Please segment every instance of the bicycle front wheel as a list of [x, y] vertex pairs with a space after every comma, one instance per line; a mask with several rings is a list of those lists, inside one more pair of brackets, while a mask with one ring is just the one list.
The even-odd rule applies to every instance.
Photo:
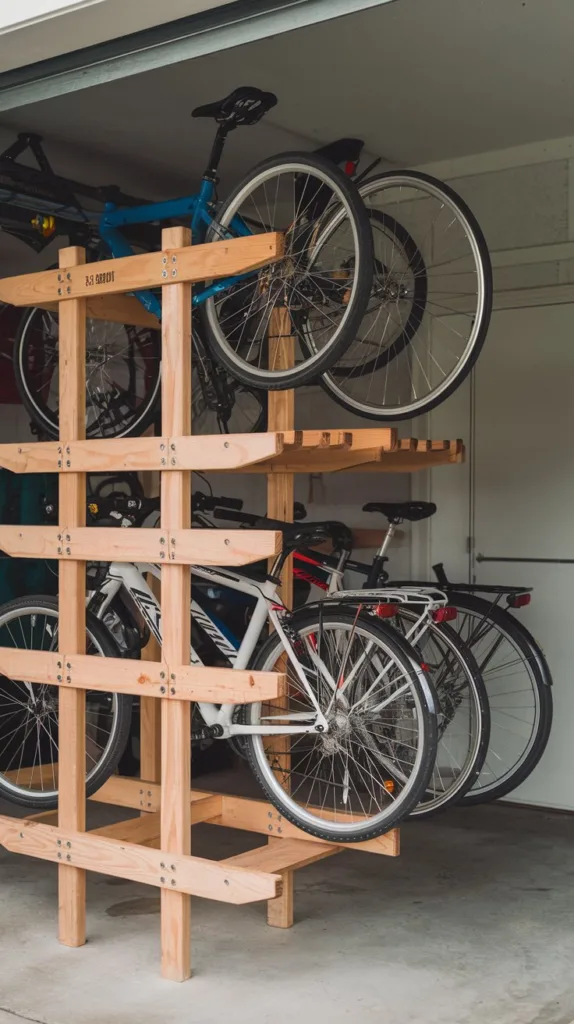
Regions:
[[424, 415], [450, 396], [461, 384], [476, 361], [488, 332], [492, 305], [492, 270], [487, 246], [478, 222], [466, 204], [449, 186], [421, 172], [399, 171], [382, 174], [365, 181], [359, 189], [370, 215], [374, 239], [374, 282], [365, 317], [344, 358], [322, 377], [321, 384], [341, 406], [368, 418], [393, 421]]
[[[56, 808], [58, 803], [59, 699], [60, 687], [0, 676], [0, 796], [22, 806], [44, 810]], [[131, 717], [132, 698], [126, 695], [96, 691], [86, 691], [86, 791], [88, 796], [97, 791], [116, 769], [128, 741]], [[0, 647], [42, 651], [58, 651], [58, 605], [56, 600], [41, 596], [21, 599], [7, 603], [0, 608]], [[86, 627], [86, 652], [93, 655], [119, 657], [119, 650], [108, 632], [97, 619], [88, 613]]]
[[[434, 693], [412, 650], [395, 631], [353, 611], [312, 609], [295, 612], [290, 623], [297, 636], [294, 648], [309, 685], [330, 726], [324, 734], [246, 736], [245, 747], [253, 772], [273, 804], [287, 820], [314, 836], [331, 842], [350, 843], [376, 838], [399, 824], [424, 795], [436, 756], [436, 714]], [[253, 668], [287, 673], [287, 694], [271, 704], [250, 704], [244, 709], [245, 723], [256, 726], [291, 724], [313, 715], [313, 705], [285, 652], [280, 636], [274, 633], [263, 647]]]
[[333, 164], [315, 155], [292, 153], [264, 161], [241, 182], [221, 208], [207, 235], [209, 241], [272, 231], [284, 233], [285, 256], [254, 273], [243, 275], [235, 284], [204, 302], [203, 313], [205, 331], [214, 355], [236, 380], [250, 387], [268, 390], [293, 388], [316, 380], [340, 357], [352, 341], [366, 311], [373, 276], [372, 237], [368, 215], [354, 183]]

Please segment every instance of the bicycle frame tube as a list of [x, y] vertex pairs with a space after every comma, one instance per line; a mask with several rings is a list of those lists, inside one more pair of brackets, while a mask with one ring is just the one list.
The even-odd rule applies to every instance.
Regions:
[[[100, 235], [114, 259], [134, 255], [133, 248], [122, 234], [120, 228], [132, 225], [166, 221], [172, 219], [190, 219], [192, 238], [195, 243], [205, 241], [207, 228], [213, 227], [216, 235], [222, 237], [247, 236], [252, 233], [243, 220], [235, 215], [228, 229], [218, 231], [211, 209], [215, 190], [213, 182], [204, 178], [198, 194], [178, 199], [119, 209], [112, 203], [107, 203], [99, 222]], [[216, 295], [229, 289], [254, 273], [245, 274], [221, 279], [203, 289], [195, 291], [192, 298], [192, 306], [197, 307]], [[161, 320], [161, 299], [149, 290], [140, 290], [134, 294], [148, 312]]]
[[[219, 586], [239, 591], [255, 598], [256, 604], [248, 628], [238, 649], [230, 641], [208, 614], [196, 601], [192, 599], [191, 610], [195, 623], [207, 633], [218, 649], [230, 662], [235, 670], [247, 668], [265, 624], [269, 618], [283, 641], [287, 653], [315, 709], [315, 715], [310, 711], [308, 725], [249, 726], [233, 722], [234, 705], [217, 705], [198, 702], [203, 719], [208, 726], [219, 725], [224, 729], [224, 736], [253, 734], [262, 735], [279, 735], [313, 733], [327, 730], [328, 726], [302, 669], [283, 630], [280, 617], [272, 607], [273, 602], [278, 602], [275, 584], [268, 580], [257, 583], [227, 570], [193, 566], [193, 575]], [[157, 578], [162, 578], [159, 565], [111, 563], [106, 579], [99, 590], [106, 595], [96, 614], [102, 619], [111, 602], [122, 587], [126, 590], [155, 638], [161, 645], [161, 610], [156, 598], [145, 580], [145, 574], [150, 573]], [[191, 645], [190, 660], [192, 665], [203, 665], [200, 657]]]

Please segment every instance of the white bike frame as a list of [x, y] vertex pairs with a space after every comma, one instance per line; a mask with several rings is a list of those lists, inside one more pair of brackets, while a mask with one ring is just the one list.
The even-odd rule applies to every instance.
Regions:
[[[221, 738], [250, 734], [258, 735], [323, 733], [328, 731], [328, 723], [307, 680], [305, 672], [294, 651], [284, 630], [282, 620], [286, 611], [277, 593], [277, 586], [271, 580], [255, 581], [226, 569], [193, 566], [192, 571], [195, 579], [199, 578], [216, 586], [238, 591], [254, 598], [256, 602], [247, 630], [238, 648], [193, 598], [190, 607], [194, 623], [211, 638], [217, 648], [229, 661], [234, 669], [244, 669], [248, 667], [265, 624], [269, 621], [281, 639], [284, 649], [315, 712], [282, 715], [283, 721], [296, 720], [300, 725], [245, 725], [233, 721], [234, 705], [197, 702], [202, 716], [207, 726], [220, 726], [223, 731]], [[134, 564], [114, 562], [110, 564], [106, 577], [96, 592], [102, 597], [94, 613], [103, 620], [113, 600], [122, 589], [126, 591], [157, 641], [162, 644], [161, 609], [155, 596], [145, 580], [145, 573], [161, 580], [161, 567], [153, 564]], [[203, 665], [201, 659], [191, 645], [190, 660], [192, 665]], [[324, 666], [325, 678], [330, 678]]]

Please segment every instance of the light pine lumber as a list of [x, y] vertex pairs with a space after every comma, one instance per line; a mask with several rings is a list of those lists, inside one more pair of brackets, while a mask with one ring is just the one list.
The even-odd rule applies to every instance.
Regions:
[[330, 844], [309, 844], [297, 839], [277, 839], [271, 843], [229, 858], [219, 862], [231, 865], [272, 872], [283, 872], [287, 869], [291, 868], [295, 870], [340, 852], [341, 848]]
[[[59, 309], [59, 418], [60, 440], [63, 444], [85, 437], [86, 301], [80, 298], [61, 301]], [[61, 690], [59, 700], [59, 735], [66, 738], [59, 745], [59, 769], [58, 819], [62, 828], [77, 833], [84, 831], [86, 802], [85, 783], [86, 750], [85, 731], [85, 694], [81, 689]], [[60, 652], [71, 652], [82, 655], [85, 650], [85, 563], [74, 561], [59, 565], [59, 605], [58, 648]], [[75, 947], [85, 944], [86, 910], [85, 873], [80, 867], [61, 864], [59, 868], [59, 938], [63, 944]], [[84, 473], [59, 476], [59, 521], [71, 527], [81, 527], [85, 521], [86, 486]], [[83, 274], [85, 251], [77, 246], [59, 251], [60, 266], [78, 267], [76, 274]]]
[[[78, 832], [0, 815], [0, 844], [10, 851], [58, 863], [60, 869], [86, 871], [115, 876], [158, 887], [170, 896], [200, 896], [228, 903], [241, 904], [272, 898], [280, 891], [281, 879], [278, 875], [184, 855], [170, 850], [156, 850], [140, 845], [82, 831]], [[138, 823], [145, 822], [148, 818], [137, 818]]]
[[[87, 318], [154, 329], [159, 330], [160, 324], [156, 317], [147, 311], [139, 301], [134, 297], [119, 295], [106, 295], [87, 299]], [[44, 309], [58, 312], [58, 302], [42, 304]]]
[[[161, 778], [161, 704], [153, 697], [142, 697], [140, 704], [140, 774], [142, 778], [160, 782]], [[147, 644], [142, 652], [141, 660], [152, 665], [161, 661], [161, 648], [154, 635], [150, 633], [150, 637]], [[161, 602], [161, 583], [153, 574], [147, 573], [147, 582], [158, 601]], [[166, 678], [169, 678], [169, 670], [166, 670]]]
[[[179, 288], [181, 284], [240, 274], [261, 267], [282, 257], [284, 248], [282, 234], [270, 233], [188, 247], [174, 246], [161, 251], [110, 260], [78, 269], [69, 249], [61, 250], [60, 269], [0, 279], [0, 300], [18, 306], [41, 306], [64, 299], [74, 299], [128, 292], [168, 285]], [[165, 323], [165, 300], [172, 287], [163, 290], [162, 305], [162, 319]], [[68, 260], [66, 266], [61, 263], [62, 257]]]
[[[290, 314], [286, 307], [278, 307], [271, 312], [268, 341], [269, 351], [269, 366], [278, 370], [294, 366], [295, 347]], [[275, 468], [277, 460], [270, 464], [267, 480], [267, 501], [268, 517], [292, 523], [294, 503], [294, 476], [288, 472], [277, 472]], [[267, 924], [273, 927], [287, 928], [292, 926], [294, 919], [294, 879], [292, 869], [286, 868], [282, 873], [282, 894], [267, 904]], [[268, 428], [280, 432], [295, 430], [295, 390], [271, 392], [268, 397]], [[266, 749], [277, 754], [283, 768], [290, 768], [290, 738], [279, 736], [265, 739]], [[287, 608], [291, 608], [293, 600], [293, 558], [291, 554], [284, 565], [281, 578], [281, 597]], [[310, 444], [325, 445], [330, 439], [321, 432], [314, 437], [307, 438]], [[288, 696], [274, 701], [274, 705], [288, 706]], [[268, 844], [272, 846], [278, 841], [269, 836]], [[286, 669], [286, 658], [280, 668]], [[279, 456], [280, 461], [287, 456]]]
[[[164, 849], [177, 854], [189, 855], [191, 847], [190, 787], [191, 733], [190, 703], [178, 699], [162, 704], [161, 737], [162, 756], [161, 779], [161, 844]], [[162, 435], [188, 435], [191, 430], [191, 287], [186, 282], [162, 290]], [[190, 663], [190, 572], [188, 567], [168, 561], [162, 567], [161, 604], [163, 637], [162, 654], [164, 660], [184, 666]], [[161, 900], [161, 959], [163, 976], [180, 982], [191, 975], [190, 930], [190, 899], [184, 894], [163, 889]], [[178, 534], [190, 526], [191, 476], [187, 470], [161, 474], [161, 528]], [[191, 234], [187, 228], [170, 228], [162, 231], [162, 247], [165, 251], [191, 245]], [[169, 545], [170, 559], [176, 545]]]

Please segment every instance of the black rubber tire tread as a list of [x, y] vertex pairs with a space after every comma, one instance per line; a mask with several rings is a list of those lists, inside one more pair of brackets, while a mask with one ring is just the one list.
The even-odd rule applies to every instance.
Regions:
[[[412, 681], [423, 709], [424, 751], [417, 782], [412, 788], [410, 798], [395, 816], [390, 815], [383, 827], [366, 824], [363, 829], [351, 838], [345, 833], [336, 834], [326, 831], [318, 826], [312, 827], [295, 814], [290, 805], [285, 806], [275, 791], [270, 788], [260, 773], [252, 736], [245, 736], [245, 751], [253, 773], [270, 801], [287, 820], [310, 835], [328, 842], [351, 844], [376, 838], [397, 827], [418, 803], [425, 790], [431, 775], [436, 755], [437, 740], [436, 697], [427, 676], [423, 686], [418, 675], [412, 668], [412, 662], [420, 664], [415, 651], [395, 629], [380, 622], [374, 622], [370, 616], [366, 616], [361, 623], [380, 635], [398, 661], [402, 662], [406, 673]], [[272, 634], [258, 653], [251, 667], [255, 670], [261, 669], [276, 648], [278, 657], [283, 648], [279, 637]], [[356, 610], [348, 611], [341, 609], [336, 611], [325, 610], [321, 615], [322, 623], [345, 622], [352, 626], [356, 621]], [[291, 621], [295, 630], [315, 624], [320, 629], [316, 611], [303, 608], [294, 614]], [[245, 719], [250, 711], [247, 707], [244, 712]]]
[[[227, 209], [248, 183], [262, 171], [294, 161], [308, 166], [310, 170], [320, 170], [331, 178], [345, 196], [356, 220], [359, 248], [364, 257], [354, 299], [354, 308], [350, 313], [336, 345], [326, 345], [321, 359], [310, 368], [304, 364], [299, 367], [275, 373], [273, 381], [260, 377], [246, 363], [239, 367], [229, 356], [226, 349], [220, 347], [219, 341], [212, 330], [207, 313], [209, 301], [200, 307], [204, 337], [213, 356], [234, 378], [252, 389], [268, 391], [290, 389], [317, 382], [325, 371], [331, 368], [351, 343], [355, 336], [366, 310], [372, 286], [373, 242], [369, 216], [355, 184], [332, 162], [315, 154], [295, 152], [287, 152], [260, 162], [243, 178], [223, 204], [217, 215], [222, 220]], [[211, 237], [208, 231], [207, 240]]]
[[546, 748], [551, 730], [553, 714], [552, 677], [543, 652], [528, 629], [506, 609], [499, 607], [492, 607], [491, 603], [483, 598], [468, 594], [449, 590], [449, 604], [462, 610], [472, 611], [488, 617], [491, 621], [509, 635], [530, 665], [535, 679], [540, 705], [540, 718], [537, 733], [530, 752], [524, 761], [510, 777], [486, 792], [470, 789], [462, 800], [464, 807], [492, 801], [506, 796], [526, 780], [538, 764]]
[[402, 413], [395, 411], [386, 413], [384, 409], [374, 412], [359, 410], [351, 403], [343, 399], [341, 395], [332, 390], [328, 382], [322, 378], [320, 383], [334, 401], [349, 411], [364, 418], [379, 421], [397, 422], [424, 415], [439, 406], [453, 394], [465, 380], [475, 365], [487, 337], [492, 309], [493, 293], [493, 283], [491, 259], [484, 235], [474, 215], [462, 198], [449, 186], [424, 172], [410, 171], [392, 171], [374, 176], [361, 184], [359, 190], [361, 194], [374, 181], [383, 181], [398, 174], [431, 184], [440, 189], [456, 204], [469, 222], [476, 239], [484, 272], [485, 286], [485, 297], [483, 319], [472, 351], [465, 365], [445, 390], [439, 396], [431, 397], [414, 411]]
[[[86, 796], [92, 796], [114, 773], [129, 741], [132, 713], [132, 696], [117, 693], [117, 707], [116, 726], [114, 738], [106, 757], [101, 760], [86, 786]], [[17, 797], [12, 790], [4, 786], [3, 776], [0, 771], [0, 795], [9, 801], [20, 806], [44, 810], [57, 809], [57, 798], [43, 798], [36, 793], [23, 793]], [[102, 649], [105, 657], [121, 657], [121, 652], [107, 628], [90, 612], [86, 612], [86, 622], [87, 630]], [[0, 626], [4, 614], [14, 611], [25, 611], [31, 607], [43, 607], [48, 611], [58, 612], [58, 600], [44, 595], [38, 596], [33, 595], [8, 602], [0, 606]]]
[[[480, 740], [472, 768], [465, 782], [454, 788], [451, 797], [438, 807], [434, 807], [429, 803], [422, 802], [410, 813], [410, 818], [430, 817], [458, 803], [473, 786], [482, 770], [488, 749], [490, 737], [490, 709], [487, 692], [475, 658], [470, 649], [447, 623], [433, 623], [430, 627], [432, 631], [442, 635], [461, 663], [473, 688], [479, 711], [481, 725]], [[401, 608], [399, 615], [409, 614]], [[440, 693], [435, 689], [440, 705]], [[418, 618], [417, 613], [413, 613], [412, 619]]]
[[[26, 332], [36, 316], [41, 316], [44, 310], [34, 307], [30, 307], [25, 309], [15, 337], [13, 355], [13, 365], [16, 383], [23, 405], [30, 418], [41, 434], [55, 440], [59, 440], [59, 426], [58, 421], [41, 413], [30, 397], [23, 378], [22, 367], [23, 362], [22, 349], [26, 340]], [[150, 401], [148, 409], [144, 411], [133, 428], [112, 436], [117, 437], [140, 436], [155, 420], [158, 411], [161, 389], [158, 388], [154, 398]], [[161, 374], [161, 347], [158, 342], [158, 375]], [[99, 435], [87, 435], [93, 439]]]

